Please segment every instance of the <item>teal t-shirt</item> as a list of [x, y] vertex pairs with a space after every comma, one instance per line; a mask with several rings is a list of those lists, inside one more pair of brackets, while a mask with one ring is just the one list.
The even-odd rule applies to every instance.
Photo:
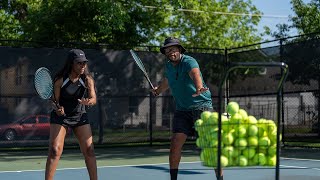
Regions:
[[[182, 58], [179, 64], [175, 66], [169, 61], [166, 64], [165, 75], [168, 80], [169, 86], [176, 103], [176, 109], [182, 111], [187, 111], [197, 109], [208, 108], [212, 108], [211, 94], [209, 90], [196, 97], [191, 96], [196, 93], [196, 88], [192, 79], [190, 78], [189, 73], [193, 68], [199, 68], [197, 61], [193, 57], [186, 55], [182, 55]], [[200, 73], [204, 88], [206, 86], [203, 80], [202, 74]]]

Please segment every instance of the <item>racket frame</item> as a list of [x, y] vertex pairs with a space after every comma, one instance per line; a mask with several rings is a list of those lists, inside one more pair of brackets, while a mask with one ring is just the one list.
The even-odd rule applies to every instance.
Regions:
[[[56, 101], [54, 97], [54, 91], [52, 78], [51, 73], [49, 69], [45, 67], [41, 67], [37, 69], [34, 75], [34, 87], [36, 92], [41, 99], [48, 100], [52, 101], [58, 109], [62, 107], [56, 102]], [[48, 98], [44, 98], [44, 97], [40, 95], [38, 88], [36, 86], [36, 82], [35, 84], [36, 78], [38, 76], [36, 76], [40, 71], [44, 71], [43, 70], [47, 71], [51, 79], [52, 85], [52, 89], [51, 96]]]
[[152, 89], [155, 89], [149, 77], [143, 64], [141, 60], [137, 54], [136, 54], [134, 50], [130, 49], [131, 56], [132, 56], [135, 62], [139, 68], [143, 73], [149, 84]]

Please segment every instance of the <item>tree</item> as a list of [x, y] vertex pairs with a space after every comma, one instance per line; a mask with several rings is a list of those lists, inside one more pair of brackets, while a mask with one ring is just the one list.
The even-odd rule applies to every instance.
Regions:
[[293, 11], [295, 12], [296, 16], [291, 17], [293, 24], [292, 26], [298, 30], [299, 34], [306, 34], [310, 33], [319, 32], [320, 22], [320, 2], [317, 0], [312, 0], [308, 3], [305, 3], [301, 0], [292, 0], [291, 2], [293, 6]]
[[[261, 12], [252, 4], [251, 0], [221, 0], [217, 1], [207, 0], [190, 0], [186, 1], [178, 0], [118, 0], [114, 1], [108, 0], [69, 0], [65, 1], [49, 0], [15, 0], [7, 7], [9, 12], [15, 15], [16, 19], [20, 20], [23, 33], [21, 39], [42, 42], [73, 42], [102, 43], [112, 45], [112, 48], [119, 48], [123, 49], [139, 45], [154, 46], [159, 46], [167, 36], [175, 36], [181, 39], [190, 52], [192, 52], [192, 47], [198, 47], [215, 49], [216, 48], [236, 47], [259, 42], [262, 36], [257, 31], [257, 26], [260, 20], [260, 16]], [[216, 76], [224, 70], [213, 61], [209, 61], [205, 66], [216, 73], [208, 72], [208, 77], [214, 82], [220, 78]], [[259, 47], [259, 45], [251, 47], [254, 48]], [[223, 50], [219, 52], [223, 55]]]
[[261, 39], [257, 32], [256, 26], [257, 26], [260, 20], [260, 16], [251, 16], [247, 14], [261, 14], [261, 12], [257, 10], [255, 6], [252, 5], [251, 1], [247, 1], [239, 0], [240, 1], [226, 0], [220, 1], [204, 0], [200, 1], [196, 0], [190, 0], [188, 1], [179, 1], [177, 5], [173, 4], [173, 8], [171, 17], [172, 19], [167, 29], [162, 31], [163, 36], [158, 38], [160, 40], [167, 34], [172, 34], [181, 37], [189, 46], [196, 47], [206, 47], [217, 48], [236, 47], [259, 42]]
[[[290, 74], [287, 80], [294, 84], [310, 85], [313, 80], [318, 81], [320, 78], [319, 76], [320, 72], [319, 66], [320, 62], [318, 58], [320, 54], [319, 45], [319, 40], [313, 37], [320, 36], [315, 32], [319, 32], [320, 26], [320, 2], [317, 0], [312, 0], [308, 3], [305, 3], [301, 0], [291, 0], [292, 8], [293, 12], [296, 14], [289, 19], [292, 23], [292, 25], [284, 24], [278, 24], [278, 32], [274, 32], [273, 36], [277, 38], [283, 38], [282, 40], [283, 44], [282, 49], [282, 57], [289, 66], [290, 68]], [[288, 33], [291, 29], [296, 29], [301, 36], [294, 38], [289, 38], [285, 39], [290, 35]], [[303, 34], [308, 34], [310, 33], [312, 34], [306, 36]]]
[[97, 43], [131, 45], [159, 45], [168, 36], [176, 36], [181, 37], [187, 46], [198, 47], [206, 47], [223, 48], [233, 46], [239, 46], [257, 42], [262, 39], [258, 36], [256, 27], [260, 20], [260, 16], [252, 16], [248, 14], [261, 14], [251, 2], [242, 0], [237, 1], [229, 0], [218, 1], [206, 0], [199, 1], [195, 0], [184, 1], [178, 0], [141, 0], [113, 1], [97, 0], [93, 1], [83, 0], [74, 0], [62, 1], [48, 0], [44, 1], [36, 0], [17, 0], [10, 1], [11, 5], [7, 7], [22, 24], [24, 34], [23, 38], [27, 40], [42, 41], [54, 41], [67, 42], [71, 41]]
[[0, 29], [0, 39], [3, 40], [9, 39], [11, 40], [15, 40], [19, 38], [21, 34], [21, 29], [19, 21], [15, 19], [13, 15], [8, 14], [5, 10], [1, 9], [0, 10], [0, 23], [2, 27]]

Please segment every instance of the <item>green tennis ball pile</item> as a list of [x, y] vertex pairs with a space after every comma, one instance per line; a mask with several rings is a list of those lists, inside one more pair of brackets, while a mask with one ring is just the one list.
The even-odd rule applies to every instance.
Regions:
[[[222, 127], [221, 132], [221, 158], [220, 156], [221, 167], [240, 166], [238, 167], [253, 166], [276, 166], [276, 156], [277, 148], [276, 144], [277, 140], [277, 127], [273, 120], [269, 120], [262, 118], [259, 119], [249, 114], [243, 109], [242, 110], [237, 102], [229, 102], [226, 109], [228, 115], [222, 115], [221, 118]], [[218, 135], [218, 112], [213, 112], [205, 111], [201, 114], [201, 118], [195, 122], [195, 128], [199, 136], [196, 141], [196, 145], [203, 150], [201, 150], [200, 158], [204, 165], [210, 167], [217, 167]]]

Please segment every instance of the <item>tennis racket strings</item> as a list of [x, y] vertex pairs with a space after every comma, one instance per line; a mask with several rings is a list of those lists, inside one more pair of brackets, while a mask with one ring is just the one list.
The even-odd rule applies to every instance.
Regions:
[[35, 74], [34, 83], [35, 88], [39, 96], [43, 99], [50, 99], [53, 93], [53, 85], [52, 78], [50, 72], [47, 68], [42, 67], [37, 70]]

